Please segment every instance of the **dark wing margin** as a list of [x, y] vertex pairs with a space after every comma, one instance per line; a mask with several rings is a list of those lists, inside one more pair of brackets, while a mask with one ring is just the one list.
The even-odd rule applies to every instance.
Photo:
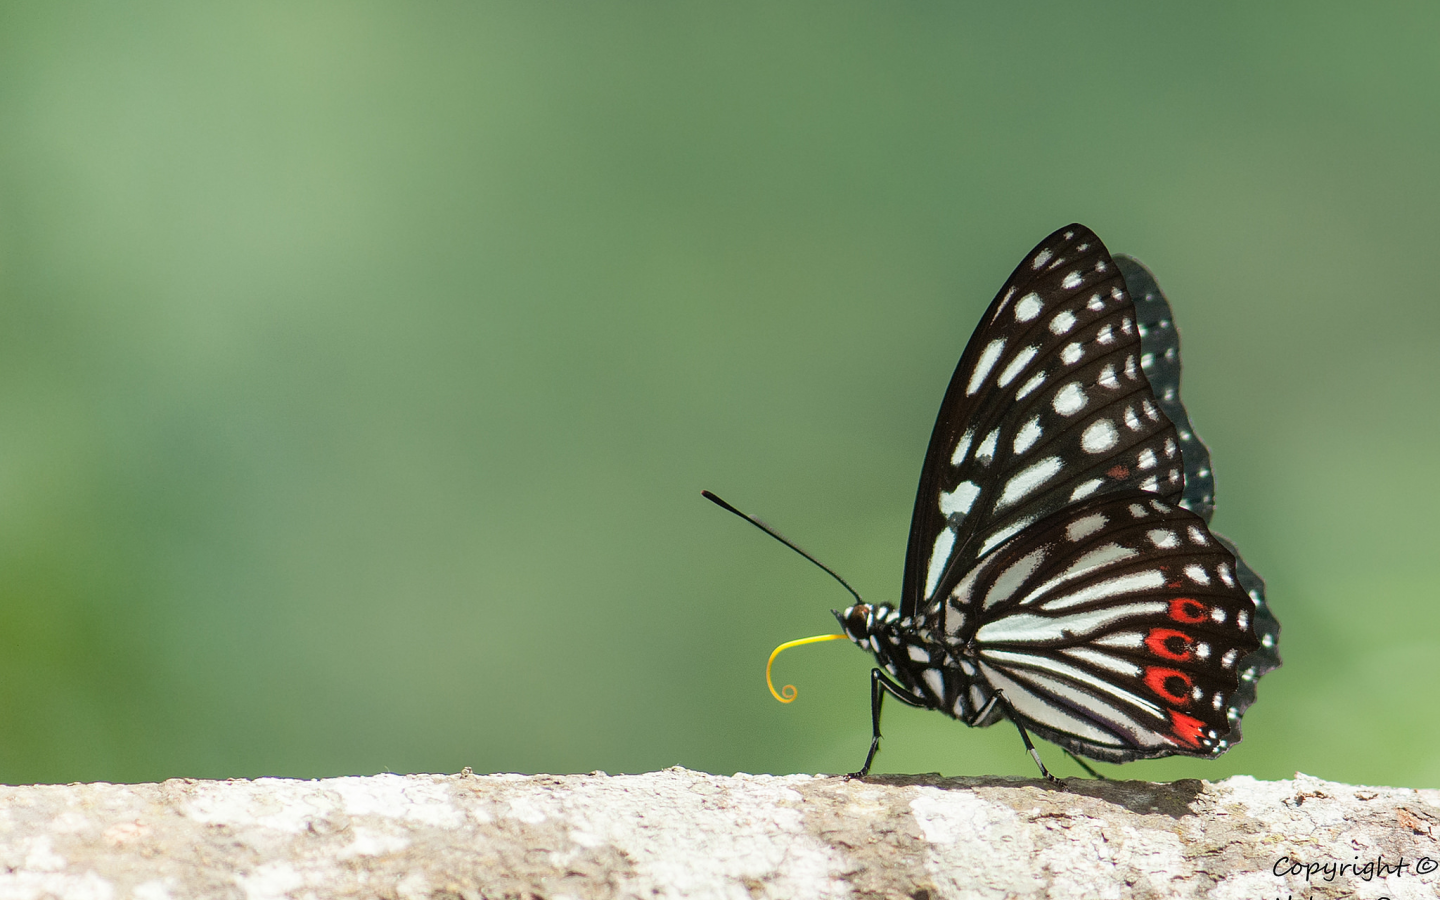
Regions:
[[1086, 497], [1121, 490], [1142, 490], [1178, 501], [1184, 484], [1176, 430], [1165, 416], [1139, 365], [1143, 347], [1125, 280], [1098, 236], [1080, 224], [1056, 230], [1025, 256], [991, 304], [970, 339], [945, 393], [923, 464], [912, 521], [900, 606], [903, 615], [913, 615], [962, 576], [979, 558], [1022, 529]]
[[[1234, 544], [1222, 536], [1214, 535], [1235, 557], [1238, 582], [1255, 604], [1255, 630], [1260, 647], [1240, 661], [1240, 682], [1235, 695], [1234, 704], [1239, 714], [1243, 715], [1256, 698], [1258, 681], [1266, 673], [1280, 667], [1282, 663], [1278, 650], [1280, 626], [1265, 597], [1265, 586], [1263, 580], [1241, 557]], [[1237, 717], [1232, 743], [1240, 740], [1240, 723]]]
[[1185, 489], [1181, 505], [1209, 521], [1214, 509], [1214, 479], [1208, 450], [1193, 428], [1180, 398], [1181, 367], [1179, 337], [1171, 308], [1150, 271], [1136, 259], [1122, 254], [1114, 257], [1135, 307], [1140, 331], [1143, 370], [1165, 415], [1176, 426], [1184, 465]]
[[[1143, 368], [1165, 416], [1175, 425], [1180, 442], [1185, 474], [1185, 488], [1181, 505], [1201, 516], [1208, 524], [1215, 508], [1215, 483], [1209, 452], [1192, 425], [1180, 398], [1181, 365], [1178, 333], [1171, 308], [1152, 273], [1139, 261], [1123, 254], [1114, 256], [1136, 308], [1141, 337]], [[1263, 579], [1244, 561], [1235, 545], [1217, 533], [1216, 538], [1235, 556], [1238, 581], [1255, 603], [1255, 630], [1261, 646], [1240, 663], [1241, 676], [1234, 703], [1241, 716], [1255, 700], [1258, 678], [1282, 665], [1278, 650], [1279, 624], [1265, 599]], [[1238, 719], [1231, 744], [1240, 739]]]

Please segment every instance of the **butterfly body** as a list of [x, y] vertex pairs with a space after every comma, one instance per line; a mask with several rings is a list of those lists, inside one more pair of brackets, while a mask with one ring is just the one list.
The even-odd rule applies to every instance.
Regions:
[[975, 727], [1010, 718], [1035, 756], [1027, 729], [1077, 754], [1110, 762], [1175, 755], [1215, 756], [1240, 739], [1240, 716], [1255, 698], [1255, 680], [1278, 665], [1278, 626], [1263, 599], [1263, 583], [1230, 545], [1207, 528], [1214, 501], [1210, 459], [1179, 400], [1179, 351], [1169, 306], [1145, 267], [1125, 257], [1113, 258], [1092, 231], [1075, 224], [1046, 237], [1019, 265], [976, 327], [946, 392], [921, 471], [900, 602], [894, 606], [859, 603], [836, 615], [847, 637], [877, 657], [872, 677], [873, 742], [862, 775], [878, 750], [880, 709], [885, 693], [911, 706], [936, 709]]

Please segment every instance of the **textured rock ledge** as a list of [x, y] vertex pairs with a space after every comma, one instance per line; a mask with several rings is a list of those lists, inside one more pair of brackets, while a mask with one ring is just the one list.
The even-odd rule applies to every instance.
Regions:
[[[1015, 778], [879, 777], [858, 783], [827, 776], [718, 776], [678, 769], [634, 776], [388, 775], [321, 780], [169, 781], [161, 784], [0, 787], [0, 898], [361, 897], [409, 898], [814, 897], [937, 898], [982, 897], [1119, 898], [1434, 897], [1440, 889], [1440, 791], [1346, 786], [1299, 775], [1292, 781], [1072, 782], [1059, 786]], [[1303, 865], [1366, 865], [1361, 871], [1305, 871]], [[1377, 858], [1395, 871], [1375, 871]]]

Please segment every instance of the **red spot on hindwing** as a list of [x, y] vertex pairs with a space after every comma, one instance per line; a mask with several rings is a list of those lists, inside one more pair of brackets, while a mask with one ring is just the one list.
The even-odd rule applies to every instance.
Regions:
[[1153, 628], [1145, 639], [1146, 646], [1155, 656], [1174, 661], [1185, 661], [1193, 658], [1194, 642], [1190, 636], [1180, 631], [1164, 628]]
[[1122, 479], [1128, 477], [1130, 473], [1129, 468], [1122, 464], [1113, 467], [1106, 472], [1107, 476], [1117, 479]]
[[1193, 685], [1190, 676], [1175, 669], [1163, 667], [1146, 667], [1143, 681], [1159, 696], [1177, 706], [1187, 706], [1190, 701], [1189, 693]]
[[1205, 621], [1209, 617], [1210, 611], [1206, 605], [1194, 599], [1181, 597], [1170, 600], [1168, 615], [1174, 621], [1187, 624], [1198, 624]]
[[1179, 742], [1193, 748], [1198, 748], [1200, 744], [1200, 735], [1205, 726], [1203, 722], [1191, 716], [1170, 709], [1169, 714], [1172, 726], [1172, 737]]

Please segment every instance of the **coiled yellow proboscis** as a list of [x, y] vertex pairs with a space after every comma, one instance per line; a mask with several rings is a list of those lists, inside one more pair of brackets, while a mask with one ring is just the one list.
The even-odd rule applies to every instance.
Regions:
[[789, 703], [795, 700], [798, 692], [794, 686], [789, 684], [783, 686], [780, 692], [776, 690], [771, 679], [771, 668], [776, 657], [783, 651], [796, 646], [832, 640], [845, 639], [847, 635], [841, 634], [828, 634], [790, 641], [780, 645], [773, 650], [766, 665], [766, 678], [767, 686], [776, 700], [782, 703]]

